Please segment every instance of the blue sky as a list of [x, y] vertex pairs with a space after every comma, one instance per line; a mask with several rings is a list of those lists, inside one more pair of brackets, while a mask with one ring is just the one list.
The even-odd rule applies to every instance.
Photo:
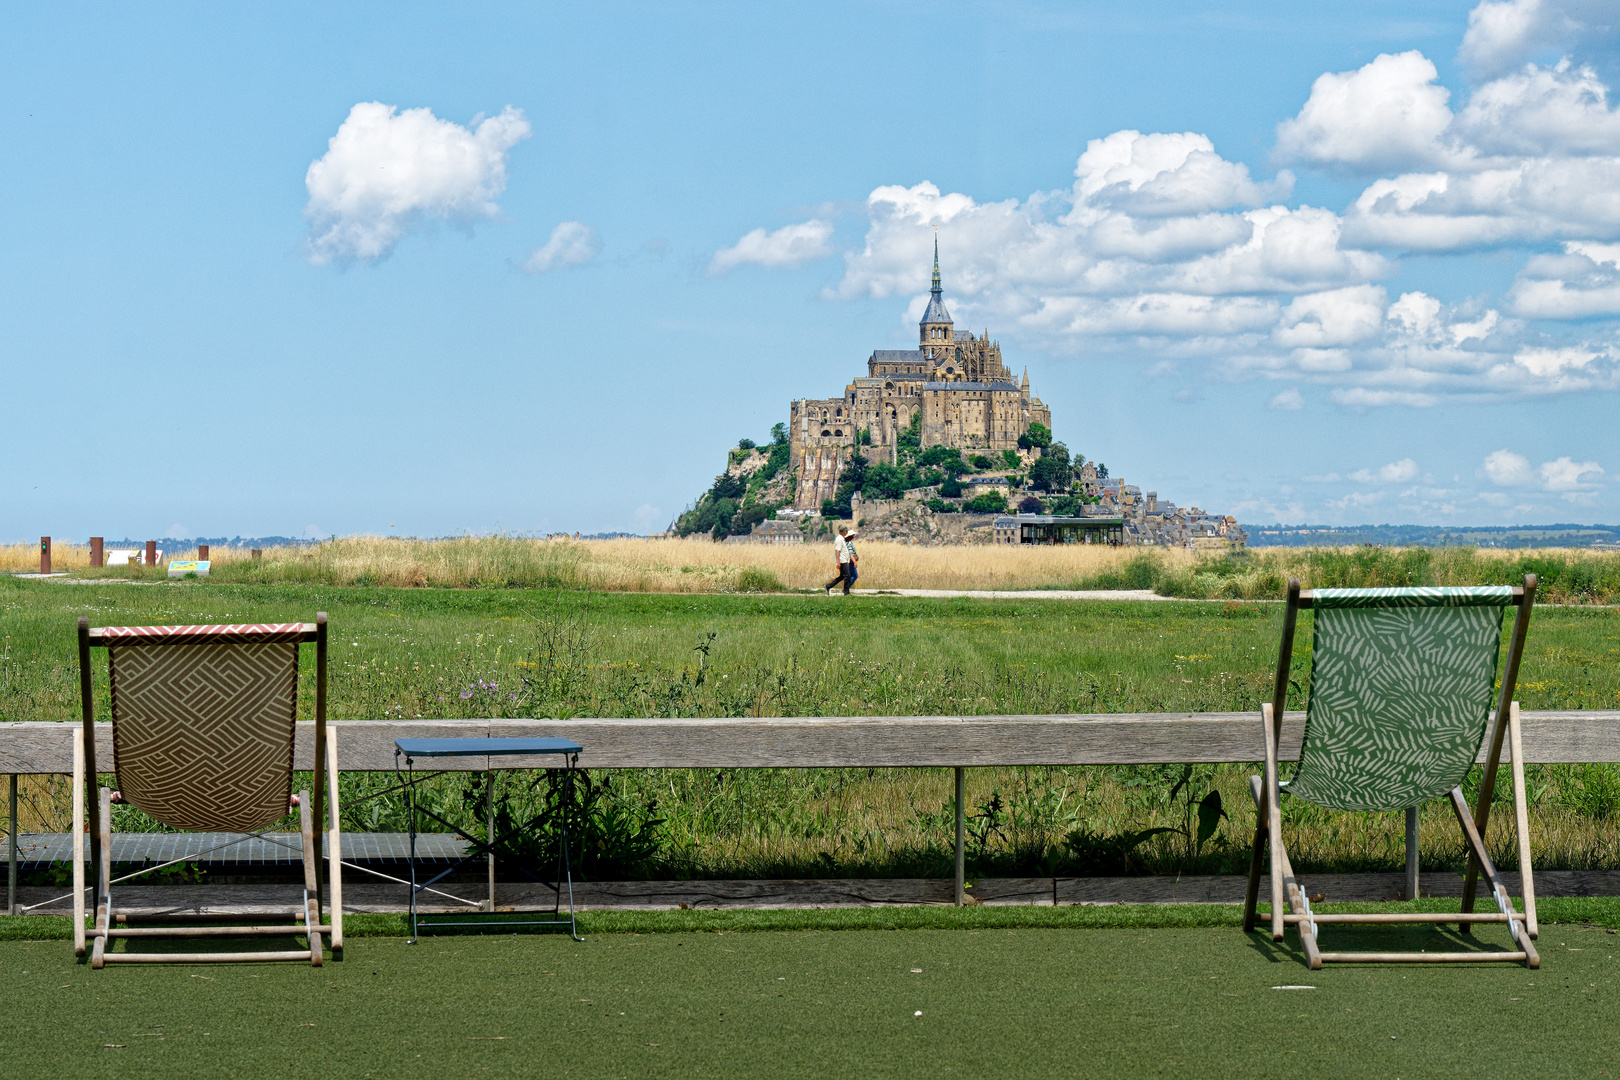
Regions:
[[738, 436], [762, 438], [792, 398], [836, 395], [872, 350], [912, 344], [938, 225], [947, 299], [959, 323], [990, 332], [1051, 407], [1059, 439], [1163, 497], [1261, 521], [1495, 523], [1620, 520], [1620, 121], [1610, 89], [1620, 74], [1612, 1], [1406, 2], [1344, 6], [1257, 3], [867, 4], [789, 12], [775, 6], [312, 5], [244, 15], [214, 6], [9, 8], [0, 17], [0, 384], [6, 400], [0, 538], [660, 529], [707, 485]]

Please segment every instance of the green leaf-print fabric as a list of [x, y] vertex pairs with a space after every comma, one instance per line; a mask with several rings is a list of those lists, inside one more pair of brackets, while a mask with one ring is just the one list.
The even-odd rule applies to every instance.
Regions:
[[1476, 759], [1491, 707], [1503, 615], [1513, 593], [1509, 587], [1485, 587], [1469, 589], [1340, 589], [1315, 591], [1313, 600], [1315, 638], [1307, 719], [1300, 762], [1287, 791], [1331, 810], [1396, 811], [1442, 795], [1460, 783]]

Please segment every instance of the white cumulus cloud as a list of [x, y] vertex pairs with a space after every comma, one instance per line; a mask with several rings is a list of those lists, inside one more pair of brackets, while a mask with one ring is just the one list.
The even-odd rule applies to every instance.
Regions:
[[1577, 42], [1589, 50], [1600, 50], [1613, 43], [1619, 29], [1612, 0], [1485, 0], [1470, 11], [1469, 22], [1458, 55], [1476, 74], [1487, 77], [1498, 75], [1519, 65], [1540, 51], [1563, 49]]
[[711, 261], [708, 273], [716, 276], [725, 274], [740, 265], [755, 264], [767, 267], [795, 267], [833, 253], [829, 243], [834, 229], [830, 222], [814, 219], [790, 225], [768, 232], [763, 228], [757, 228], [746, 234], [730, 247], [717, 251]]
[[594, 259], [600, 250], [600, 244], [594, 230], [579, 221], [565, 221], [555, 227], [546, 243], [533, 251], [524, 264], [524, 271], [533, 274], [542, 274], [553, 270], [582, 265]]
[[1620, 315], [1620, 244], [1587, 242], [1565, 242], [1563, 255], [1539, 255], [1531, 257], [1522, 268], [1508, 294], [1508, 304], [1515, 314], [1529, 318], [1568, 319]]
[[1483, 463], [1483, 473], [1492, 482], [1503, 487], [1539, 487], [1545, 491], [1569, 494], [1589, 493], [1596, 487], [1604, 471], [1597, 461], [1576, 462], [1567, 454], [1533, 469], [1528, 459], [1507, 449], [1502, 449], [1487, 455]]
[[1304, 409], [1304, 397], [1297, 388], [1289, 388], [1273, 396], [1268, 403], [1270, 409], [1282, 411], [1298, 411]]
[[1604, 471], [1595, 461], [1576, 463], [1567, 455], [1550, 462], [1543, 463], [1538, 470], [1546, 490], [1558, 492], [1571, 492], [1590, 488]]
[[1440, 164], [1456, 160], [1463, 152], [1445, 145], [1444, 138], [1453, 120], [1448, 90], [1438, 85], [1435, 64], [1419, 52], [1411, 51], [1395, 55], [1383, 54], [1356, 71], [1320, 75], [1299, 114], [1277, 126], [1277, 153], [1282, 159], [1322, 166], [1361, 169], [1402, 168], [1417, 164]]
[[1525, 457], [1504, 448], [1493, 452], [1484, 459], [1483, 468], [1486, 475], [1492, 482], [1502, 486], [1523, 486], [1529, 484], [1533, 477], [1529, 461]]
[[1385, 483], [1404, 483], [1415, 479], [1419, 473], [1419, 467], [1413, 459], [1406, 458], [1399, 461], [1387, 464], [1375, 471], [1366, 468], [1350, 473], [1348, 479], [1360, 483], [1371, 483], [1375, 481]]
[[[1426, 407], [1447, 399], [1484, 400], [1620, 389], [1620, 323], [1620, 290], [1620, 122], [1594, 42], [1607, 40], [1601, 4], [1584, 0], [1489, 0], [1476, 8], [1464, 52], [1482, 76], [1453, 95], [1429, 58], [1416, 51], [1385, 54], [1354, 70], [1324, 73], [1296, 114], [1279, 124], [1276, 157], [1308, 167], [1365, 176], [1361, 190], [1344, 209], [1290, 204], [1295, 179], [1286, 169], [1267, 179], [1227, 157], [1201, 132], [1121, 130], [1086, 142], [1066, 187], [988, 201], [919, 179], [876, 186], [866, 199], [864, 241], [843, 254], [842, 273], [822, 293], [830, 299], [906, 297], [905, 323], [913, 324], [923, 310], [936, 228], [950, 308], [962, 327], [989, 328], [1050, 352], [1129, 357], [1184, 366], [1202, 360], [1228, 377], [1286, 381], [1267, 402], [1290, 409], [1315, 385], [1324, 399], [1345, 408]], [[1521, 266], [1507, 292], [1448, 299], [1412, 289], [1392, 299], [1384, 287], [1408, 252], [1456, 259], [1488, 248], [1507, 251]], [[709, 271], [719, 275], [738, 265], [795, 266], [833, 250], [833, 223], [819, 219], [772, 232], [757, 228], [713, 257]], [[1549, 58], [1546, 49], [1569, 46], [1570, 56]]]
[[355, 104], [329, 143], [327, 152], [308, 167], [305, 180], [309, 198], [305, 212], [310, 222], [309, 259], [318, 265], [333, 261], [371, 262], [386, 257], [405, 234], [425, 222], [435, 219], [467, 223], [498, 213], [496, 199], [505, 188], [507, 154], [514, 145], [532, 133], [522, 111], [511, 106], [469, 128], [435, 117], [428, 108], [399, 109], [376, 101]]

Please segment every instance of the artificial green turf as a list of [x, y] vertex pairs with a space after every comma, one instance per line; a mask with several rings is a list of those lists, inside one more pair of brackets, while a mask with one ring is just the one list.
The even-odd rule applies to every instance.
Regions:
[[[829, 909], [606, 911], [582, 912], [577, 919], [582, 934], [733, 933], [811, 930], [826, 931], [956, 929], [1145, 929], [1238, 927], [1242, 921], [1239, 907], [1229, 904], [1124, 904], [1047, 907], [1015, 905], [955, 908], [936, 906]], [[1541, 898], [1537, 912], [1543, 924], [1569, 924], [1620, 929], [1620, 898], [1613, 897]], [[65, 940], [71, 937], [71, 919], [45, 916], [0, 917], [0, 941]], [[1456, 899], [1426, 899], [1411, 903], [1343, 903], [1314, 905], [1320, 913], [1441, 912], [1460, 910]], [[345, 919], [345, 937], [404, 937], [409, 931], [404, 915], [349, 914]], [[1262, 916], [1269, 912], [1269, 905], [1260, 904]], [[480, 917], [464, 916], [470, 923]]]
[[[61, 941], [0, 943], [0, 979], [6, 1003], [0, 1034], [0, 1067], [11, 1076], [693, 1076], [1072, 1076], [1077, 1075], [1320, 1076], [1598, 1075], [1620, 1047], [1614, 935], [1597, 927], [1548, 926], [1541, 936], [1542, 970], [1512, 965], [1305, 968], [1295, 948], [1232, 929], [995, 929], [839, 932], [597, 934], [581, 944], [557, 935], [438, 938], [411, 945], [392, 937], [356, 937], [343, 961], [314, 970], [302, 965], [155, 966], [91, 971]], [[1333, 946], [1450, 948], [1451, 934], [1438, 930], [1330, 931]], [[1478, 937], [1499, 948], [1506, 935], [1492, 927]]]

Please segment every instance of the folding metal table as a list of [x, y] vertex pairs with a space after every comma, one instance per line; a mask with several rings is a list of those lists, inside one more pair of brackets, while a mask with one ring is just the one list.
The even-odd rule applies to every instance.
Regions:
[[[411, 944], [418, 939], [418, 929], [451, 926], [566, 926], [575, 940], [579, 940], [573, 900], [567, 825], [573, 798], [573, 774], [582, 747], [566, 738], [484, 738], [404, 738], [396, 740], [395, 769], [405, 795], [410, 843], [410, 898]], [[418, 806], [414, 796], [416, 759], [464, 756], [510, 757], [561, 754], [566, 778], [563, 798], [558, 809], [560, 832], [555, 880], [557, 899], [553, 914], [560, 916], [563, 891], [567, 889], [569, 919], [527, 920], [419, 919], [418, 895], [479, 855], [489, 857], [489, 911], [494, 912], [494, 857], [497, 846], [546, 821], [550, 814], [543, 813], [497, 837], [495, 830], [494, 807], [494, 766], [489, 771], [487, 836], [482, 841], [427, 808]], [[417, 815], [421, 813], [454, 831], [472, 845], [465, 855], [429, 880], [418, 884], [416, 859]], [[402, 756], [405, 768], [399, 769]]]

